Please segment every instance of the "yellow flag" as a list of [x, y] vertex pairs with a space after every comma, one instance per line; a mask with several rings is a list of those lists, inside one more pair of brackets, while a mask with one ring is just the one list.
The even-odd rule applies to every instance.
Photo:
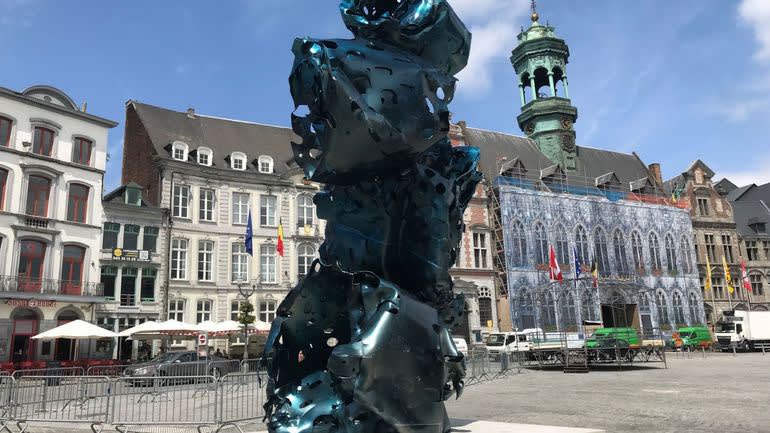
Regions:
[[729, 293], [732, 294], [734, 293], [734, 288], [732, 284], [731, 276], [729, 268], [728, 264], [727, 266], [726, 258], [723, 253], [723, 262], [724, 272], [726, 284], [728, 288]]
[[705, 286], [704, 284], [705, 290], [712, 290], [712, 272], [708, 254], [706, 254], [706, 269]]

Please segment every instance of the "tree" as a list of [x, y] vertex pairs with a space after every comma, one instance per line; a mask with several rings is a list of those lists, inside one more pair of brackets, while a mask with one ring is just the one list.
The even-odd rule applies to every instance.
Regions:
[[248, 359], [248, 326], [256, 321], [256, 317], [252, 314], [254, 311], [254, 306], [250, 302], [246, 301], [241, 303], [237, 320], [243, 326], [244, 332], [244, 346], [243, 359]]

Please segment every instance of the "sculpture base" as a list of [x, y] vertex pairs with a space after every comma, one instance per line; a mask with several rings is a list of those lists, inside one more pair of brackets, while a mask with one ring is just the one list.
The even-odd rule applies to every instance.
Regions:
[[[518, 424], [482, 421], [462, 420], [452, 419], [452, 433], [604, 433], [605, 430], [562, 427], [525, 424]], [[267, 433], [266, 431], [254, 432], [257, 433]]]

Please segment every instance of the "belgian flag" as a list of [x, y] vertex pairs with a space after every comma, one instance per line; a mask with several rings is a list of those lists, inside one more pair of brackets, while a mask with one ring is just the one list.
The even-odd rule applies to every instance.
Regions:
[[277, 253], [282, 257], [284, 256], [284, 240], [282, 222], [279, 220], [276, 249]]

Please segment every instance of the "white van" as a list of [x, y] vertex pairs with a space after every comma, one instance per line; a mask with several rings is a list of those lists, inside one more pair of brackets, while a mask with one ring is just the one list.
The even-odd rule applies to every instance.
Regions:
[[500, 360], [502, 353], [518, 353], [516, 352], [528, 353], [532, 348], [529, 335], [524, 332], [498, 332], [489, 334], [485, 342], [485, 349], [492, 360]]

